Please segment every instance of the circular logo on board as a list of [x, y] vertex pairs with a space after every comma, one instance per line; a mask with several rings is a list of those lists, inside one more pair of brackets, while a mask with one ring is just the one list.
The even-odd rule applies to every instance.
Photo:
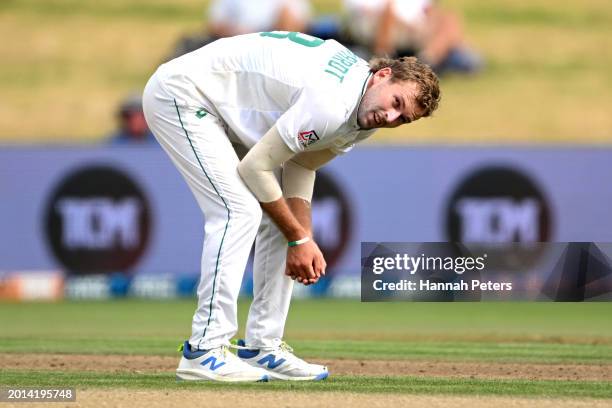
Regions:
[[151, 231], [151, 214], [148, 202], [143, 192], [127, 174], [114, 167], [100, 165], [80, 168], [73, 171], [63, 178], [50, 196], [45, 216], [46, 235], [52, 252], [69, 273], [83, 274], [100, 273], [114, 271], [127, 271], [137, 263], [146, 249]]
[[[482, 167], [471, 173], [461, 181], [449, 200], [446, 215], [446, 232], [449, 241], [468, 243], [487, 244], [481, 247], [490, 249], [489, 253], [495, 256], [489, 258], [488, 266], [523, 267], [533, 262], [538, 258], [542, 247], [536, 243], [548, 241], [551, 235], [551, 213], [548, 203], [540, 189], [528, 176], [515, 168], [499, 166]], [[504, 245], [510, 243], [519, 243], [523, 245]]]
[[318, 171], [316, 178], [312, 203], [312, 218], [314, 238], [324, 254], [329, 270], [337, 263], [347, 246], [352, 230], [352, 215], [348, 201], [340, 187], [328, 173], [324, 171]]

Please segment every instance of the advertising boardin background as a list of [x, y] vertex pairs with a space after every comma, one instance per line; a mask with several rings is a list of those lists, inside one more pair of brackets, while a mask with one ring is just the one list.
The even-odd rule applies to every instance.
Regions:
[[[315, 285], [341, 296], [343, 289], [337, 284], [343, 280], [359, 285], [361, 242], [424, 242], [451, 241], [503, 243], [507, 242], [576, 241], [612, 242], [612, 218], [608, 215], [612, 202], [612, 149], [568, 148], [361, 147], [329, 163], [318, 176], [313, 212], [315, 237], [327, 256], [330, 278], [325, 285]], [[18, 271], [60, 271], [70, 276], [94, 276], [119, 273], [134, 278], [155, 276], [157, 282], [198, 276], [203, 232], [203, 217], [188, 188], [163, 151], [157, 147], [41, 148], [20, 147], [0, 149], [0, 270], [4, 277]]]

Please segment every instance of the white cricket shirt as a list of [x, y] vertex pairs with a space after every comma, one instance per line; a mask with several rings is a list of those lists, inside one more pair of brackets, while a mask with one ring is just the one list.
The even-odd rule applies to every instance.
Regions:
[[199, 105], [222, 119], [228, 125], [228, 137], [250, 148], [275, 124], [288, 147], [295, 152], [330, 149], [339, 154], [347, 151], [357, 142], [369, 137], [375, 130], [361, 130], [357, 123], [357, 110], [370, 76], [368, 64], [333, 39], [325, 41], [301, 33], [271, 32], [248, 34], [219, 40], [162, 65], [166, 85], [185, 96], [178, 99], [189, 105]]

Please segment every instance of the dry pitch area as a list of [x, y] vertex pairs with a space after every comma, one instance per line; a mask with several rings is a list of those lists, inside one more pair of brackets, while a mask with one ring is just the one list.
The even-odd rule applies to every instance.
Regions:
[[[473, 362], [458, 361], [454, 362], [431, 360], [367, 360], [345, 359], [318, 359], [311, 362], [328, 365], [331, 375], [387, 376], [411, 376], [457, 378], [501, 379], [554, 380], [575, 380], [612, 381], [612, 364], [564, 364]], [[88, 371], [112, 373], [127, 372], [139, 374], [146, 373], [173, 372], [178, 362], [178, 357], [164, 356], [112, 355], [47, 354], [32, 355], [10, 354], [0, 354], [0, 369], [43, 370]]]
[[[557, 408], [598, 408], [611, 407], [609, 400], [550, 399], [542, 398], [440, 396], [415, 395], [363, 394], [316, 392], [301, 393], [270, 391], [263, 390], [266, 385], [262, 384], [262, 391], [230, 391], [206, 390], [138, 391], [121, 389], [109, 390], [89, 390], [77, 391], [77, 403], [65, 403], [64, 407], [90, 407], [94, 408], [107, 407], [153, 408], [180, 407], [259, 408], [282, 407], [327, 407], [382, 408], [392, 407], [433, 408], [451, 407], [456, 408], [514, 407]], [[46, 408], [50, 403], [31, 403], [27, 406]], [[19, 408], [24, 406], [22, 402], [17, 404], [2, 404], [2, 406]]]
[[[312, 407], [347, 406], [361, 408], [400, 406], [423, 407], [484, 407], [497, 406], [522, 407], [612, 407], [610, 400], [558, 398], [495, 397], [491, 396], [440, 396], [397, 394], [368, 394], [344, 392], [294, 392], [266, 390], [266, 384], [261, 384], [261, 390], [147, 390], [110, 389], [106, 390], [86, 389], [77, 391], [77, 407], [104, 407], [129, 406], [133, 408], [178, 406], [235, 407], [305, 406]], [[326, 359], [315, 361], [327, 365], [333, 375], [444, 377], [450, 378], [513, 379], [544, 380], [579, 380], [612, 381], [612, 364], [536, 364], [418, 361], [361, 360], [347, 359]], [[0, 357], [0, 369], [83, 371], [107, 373], [129, 373], [142, 374], [164, 372], [171, 372], [176, 368], [177, 358], [168, 356], [80, 355], [46, 354], [25, 355], [2, 353]], [[23, 404], [5, 404], [18, 407]]]

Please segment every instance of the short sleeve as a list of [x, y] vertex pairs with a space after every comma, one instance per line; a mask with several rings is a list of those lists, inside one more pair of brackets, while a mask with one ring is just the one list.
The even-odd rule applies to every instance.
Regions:
[[231, 21], [232, 14], [235, 10], [235, 5], [233, 0], [215, 0], [211, 5], [209, 9], [209, 21], [217, 23], [225, 23]]
[[394, 12], [398, 19], [406, 24], [415, 24], [424, 21], [426, 9], [430, 6], [431, 0], [396, 0], [393, 2]]
[[309, 97], [308, 91], [304, 90], [293, 105], [280, 117], [276, 123], [277, 128], [282, 138], [290, 149], [296, 153], [302, 152], [312, 149], [317, 150], [317, 146], [322, 144], [329, 145], [329, 138], [333, 137], [335, 133], [344, 121], [344, 115], [339, 104], [335, 104], [330, 101], [315, 97]]
[[360, 131], [355, 138], [351, 138], [345, 141], [343, 138], [339, 138], [330, 149], [337, 155], [341, 155], [346, 153], [353, 149], [355, 145], [366, 139], [375, 133], [376, 129], [373, 129], [365, 131]]

